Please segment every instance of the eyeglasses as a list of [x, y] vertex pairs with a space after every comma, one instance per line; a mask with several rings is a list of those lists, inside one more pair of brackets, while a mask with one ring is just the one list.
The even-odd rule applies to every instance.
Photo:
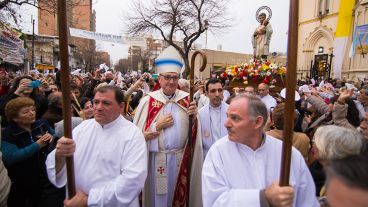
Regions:
[[175, 75], [177, 76], [163, 75], [159, 75], [162, 77], [167, 81], [173, 80], [174, 81], [178, 80], [179, 78], [179, 76]]

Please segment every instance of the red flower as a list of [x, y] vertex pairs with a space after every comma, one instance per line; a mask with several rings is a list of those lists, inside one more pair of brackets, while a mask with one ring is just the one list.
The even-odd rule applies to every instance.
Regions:
[[258, 77], [256, 76], [255, 75], [252, 79], [253, 83], [257, 83]]
[[226, 79], [227, 77], [227, 75], [225, 71], [222, 76], [222, 77]]

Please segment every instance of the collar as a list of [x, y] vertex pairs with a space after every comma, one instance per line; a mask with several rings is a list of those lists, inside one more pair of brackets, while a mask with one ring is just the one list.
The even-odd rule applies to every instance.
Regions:
[[109, 123], [108, 124], [102, 125], [97, 122], [102, 128], [103, 129], [107, 129], [111, 128], [122, 119], [122, 117], [120, 114], [116, 119]]
[[221, 104], [217, 107], [213, 107], [209, 102], [209, 106], [210, 110], [215, 110], [216, 111], [221, 110], [221, 108], [222, 104]]
[[248, 153], [253, 153], [261, 151], [265, 146], [267, 136], [266, 135], [263, 131], [262, 133], [262, 139], [261, 144], [258, 148], [254, 150], [250, 147], [244, 144], [238, 143], [237, 143], [241, 148], [244, 151]]

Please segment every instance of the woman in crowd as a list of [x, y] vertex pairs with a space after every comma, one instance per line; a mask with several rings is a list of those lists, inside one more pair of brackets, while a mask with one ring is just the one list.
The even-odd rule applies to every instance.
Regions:
[[3, 127], [7, 126], [4, 110], [6, 105], [9, 101], [18, 97], [27, 97], [31, 98], [35, 102], [36, 112], [36, 118], [39, 120], [46, 111], [48, 107], [48, 103], [46, 98], [41, 95], [38, 94], [36, 90], [37, 86], [34, 84], [32, 84], [33, 79], [31, 77], [27, 76], [22, 76], [17, 78], [16, 78], [13, 83], [12, 87], [7, 94], [1, 97], [0, 102], [0, 114], [3, 118]]
[[[361, 153], [362, 147], [363, 139], [361, 135], [358, 130], [341, 127], [333, 125], [326, 125], [318, 128], [314, 135], [314, 144], [315, 142], [313, 149], [314, 157], [323, 167], [331, 161], [331, 160], [345, 157], [349, 155], [356, 155]], [[321, 184], [324, 185], [325, 178], [323, 174], [322, 178], [315, 178], [315, 182], [317, 186], [317, 190], [320, 189], [320, 197], [325, 196], [325, 190], [323, 186], [321, 189]], [[312, 176], [313, 174], [313, 168], [312, 170]]]
[[9, 125], [5, 129], [2, 138], [1, 150], [3, 153], [3, 160], [5, 165], [8, 170], [12, 184], [9, 196], [8, 203], [8, 207], [62, 206], [65, 193], [62, 189], [56, 189], [48, 180], [46, 172], [45, 162], [47, 154], [51, 149], [50, 144], [53, 140], [53, 131], [46, 121], [36, 119], [36, 108], [35, 103], [31, 98], [23, 97], [19, 97], [9, 101], [5, 107], [5, 114], [8, 120]]
[[83, 112], [81, 115], [84, 116], [80, 118], [89, 119], [93, 118], [93, 104], [91, 100], [91, 99], [84, 97], [81, 100], [80, 104]]

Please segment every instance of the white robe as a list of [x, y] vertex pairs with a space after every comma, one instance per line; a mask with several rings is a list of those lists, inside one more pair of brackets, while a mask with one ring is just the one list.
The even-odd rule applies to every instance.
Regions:
[[270, 95], [268, 94], [267, 96], [261, 97], [260, 97], [263, 103], [265, 104], [268, 111], [269, 112], [271, 112], [271, 108], [272, 108], [276, 107], [277, 103], [275, 99]]
[[[282, 141], [267, 135], [265, 141], [262, 146], [255, 151], [245, 145], [230, 141], [227, 136], [221, 139], [214, 144], [209, 151], [204, 162], [202, 173], [202, 185], [203, 207], [225, 207], [229, 206], [234, 207], [260, 207], [260, 190], [264, 189], [269, 186], [275, 181], [279, 180], [281, 161]], [[294, 189], [294, 193], [293, 207], [317, 207], [319, 204], [316, 198], [314, 182], [303, 158], [297, 149], [293, 148], [292, 153], [290, 177], [290, 184]]]
[[215, 142], [219, 139], [227, 135], [227, 130], [224, 125], [225, 122], [227, 118], [226, 113], [229, 105], [224, 102], [222, 102], [222, 103], [217, 110], [210, 106], [210, 104], [207, 104], [201, 108], [198, 112], [198, 119], [200, 123], [198, 128], [198, 132], [201, 132], [203, 150], [204, 158], [207, 153], [209, 149], [212, 145]]
[[[88, 195], [88, 206], [130, 206], [139, 207], [138, 196], [143, 188], [147, 173], [147, 151], [144, 137], [140, 129], [120, 115], [117, 119], [106, 125], [102, 126], [93, 119], [84, 121], [77, 127], [73, 131], [73, 136], [76, 146], [76, 150], [74, 154], [74, 162], [76, 187]], [[66, 183], [66, 166], [55, 176], [55, 150], [48, 155], [46, 163], [49, 180], [57, 187], [63, 187]]]
[[[134, 122], [139, 128], [144, 129], [147, 122], [149, 98], [152, 97], [164, 104], [164, 105], [153, 121], [150, 127], [150, 131], [155, 131], [157, 118], [165, 114], [169, 113], [173, 116], [174, 122], [173, 126], [162, 130], [158, 138], [153, 139], [147, 142], [149, 151], [149, 159], [148, 176], [145, 185], [143, 202], [143, 206], [148, 207], [162, 207], [171, 206], [172, 202], [179, 169], [183, 155], [183, 151], [188, 138], [189, 117], [186, 109], [177, 102], [190, 95], [183, 91], [177, 90], [174, 96], [169, 100], [163, 93], [161, 89], [150, 93], [141, 100], [136, 112], [134, 119]], [[192, 167], [192, 173], [198, 169], [196, 167]], [[164, 169], [162, 176], [159, 172], [160, 169]], [[199, 183], [194, 180], [193, 183]], [[193, 179], [199, 178], [194, 176]]]
[[[206, 155], [208, 150], [212, 145], [216, 141], [226, 135], [227, 135], [227, 129], [223, 126], [226, 119], [226, 112], [229, 106], [224, 102], [222, 102], [220, 112], [220, 113], [216, 115], [210, 113], [213, 113], [208, 104], [201, 108], [198, 112], [198, 121], [197, 136], [194, 151], [192, 167], [191, 180], [190, 202], [190, 206], [197, 207], [202, 207], [202, 198], [201, 191], [202, 193], [201, 180], [201, 175], [204, 158]], [[217, 127], [216, 131], [222, 136], [213, 136], [213, 130], [214, 126]]]

